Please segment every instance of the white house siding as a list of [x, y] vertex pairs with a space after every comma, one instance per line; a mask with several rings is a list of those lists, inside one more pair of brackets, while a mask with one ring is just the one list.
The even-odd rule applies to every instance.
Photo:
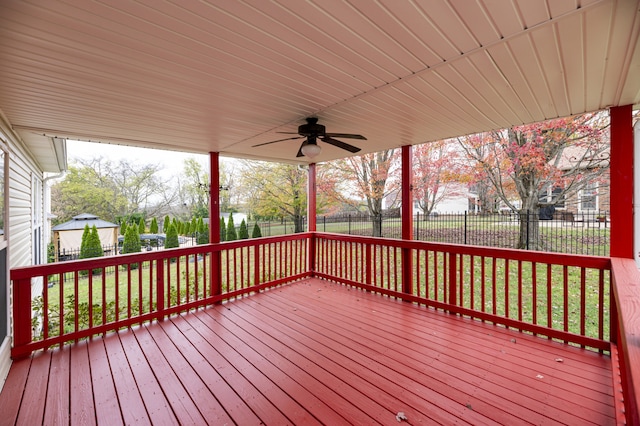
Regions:
[[[7, 271], [0, 271], [0, 273], [8, 273], [8, 269], [33, 264], [33, 234], [34, 214], [32, 204], [32, 182], [41, 181], [43, 174], [32, 157], [18, 139], [14, 136], [6, 122], [0, 117], [0, 138], [9, 150], [8, 187], [7, 222], [5, 229], [7, 241]], [[9, 322], [8, 337], [0, 343], [0, 390], [9, 371], [10, 364], [11, 332], [12, 326]], [[7, 316], [11, 311], [11, 286], [8, 285], [8, 306], [0, 306], [0, 313]], [[32, 294], [38, 294], [42, 292], [42, 283], [34, 283]], [[35, 197], [43, 197], [42, 191], [38, 191]], [[43, 206], [44, 202], [40, 202], [35, 205]], [[43, 217], [44, 211], [38, 216]], [[9, 279], [7, 275], [7, 283]]]

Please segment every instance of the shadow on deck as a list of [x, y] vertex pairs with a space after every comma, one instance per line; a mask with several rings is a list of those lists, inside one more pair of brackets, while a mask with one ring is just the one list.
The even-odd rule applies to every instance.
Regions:
[[397, 413], [404, 413], [408, 424], [463, 423], [476, 424], [615, 424], [611, 357], [533, 336], [318, 279], [308, 279], [233, 301], [42, 353], [14, 363], [0, 397], [1, 424], [191, 424], [397, 424]]

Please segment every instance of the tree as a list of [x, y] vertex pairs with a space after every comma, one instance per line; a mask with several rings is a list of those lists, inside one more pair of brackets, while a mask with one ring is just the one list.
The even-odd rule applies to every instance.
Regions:
[[168, 228], [166, 232], [165, 247], [166, 249], [179, 247], [179, 242], [178, 233], [176, 228], [172, 223]]
[[227, 225], [227, 229], [225, 241], [232, 241], [237, 240], [237, 235], [233, 219], [232, 213], [231, 213], [228, 220]]
[[74, 216], [82, 213], [89, 212], [105, 220], [113, 221], [126, 204], [126, 198], [118, 192], [113, 182], [100, 176], [94, 169], [84, 166], [70, 165], [64, 179], [52, 186], [52, 211], [57, 217], [53, 223], [63, 223], [70, 220]]
[[[539, 215], [541, 207], [552, 207], [591, 182], [598, 181], [608, 172], [609, 156], [609, 144], [605, 141], [604, 132], [608, 124], [600, 113], [595, 113], [543, 122], [461, 138], [459, 142], [467, 156], [480, 171], [476, 173], [491, 184], [500, 200], [508, 207], [520, 215], [520, 228], [518, 248], [543, 249], [539, 234]], [[557, 189], [551, 198], [548, 194], [551, 189]]]
[[184, 178], [180, 185], [181, 195], [184, 205], [189, 207], [191, 217], [205, 217], [208, 215], [209, 187], [209, 176], [200, 163], [194, 158], [189, 158], [184, 161]]
[[436, 141], [415, 146], [413, 150], [413, 195], [419, 207], [427, 219], [433, 210], [444, 197], [460, 194], [460, 173], [457, 172], [458, 156], [455, 145], [448, 141]]
[[247, 200], [252, 216], [262, 218], [275, 218], [290, 217], [294, 223], [294, 232], [304, 232], [304, 217], [306, 212], [307, 170], [294, 165], [253, 161], [244, 161], [241, 179], [244, 194], [249, 194]]
[[162, 180], [159, 173], [164, 167], [160, 164], [145, 164], [138, 160], [134, 161], [123, 159], [115, 162], [100, 158], [86, 161], [82, 163], [97, 170], [102, 179], [111, 181], [119, 194], [127, 200], [120, 213], [125, 215], [133, 213], [148, 212], [152, 216], [176, 202], [176, 191], [168, 183], [170, 179]]
[[82, 237], [79, 259], [85, 259], [90, 258], [99, 257], [103, 256], [103, 252], [97, 229], [95, 225], [90, 228], [86, 224], [84, 230]]
[[171, 223], [170, 219], [168, 215], [167, 214], [164, 218], [163, 225], [163, 233], [167, 234], [166, 233]]
[[149, 228], [149, 232], [152, 234], [157, 234], [158, 232], [158, 223], [156, 218], [154, 217], [153, 217]]
[[[191, 235], [195, 235], [199, 230], [198, 228], [199, 220], [195, 218], [197, 217], [193, 217], [190, 223], [189, 230], [189, 234]], [[201, 220], [202, 218], [200, 217], [199, 219]]]
[[81, 249], [79, 257], [84, 259], [83, 254], [83, 248], [86, 248], [87, 246], [90, 233], [90, 229], [88, 224], [85, 224], [85, 225], [81, 239]]
[[239, 230], [239, 234], [238, 235], [239, 239], [249, 239], [248, 230], [246, 223], [244, 219], [242, 219]]
[[124, 236], [126, 232], [127, 227], [127, 223], [123, 221], [120, 225], [120, 235]]
[[395, 149], [391, 149], [374, 153], [365, 154], [357, 157], [350, 157], [345, 160], [337, 162], [336, 165], [343, 171], [345, 179], [355, 180], [355, 191], [358, 196], [365, 199], [372, 223], [372, 236], [377, 237], [382, 236], [382, 226], [383, 200], [390, 192], [391, 187], [394, 182], [394, 167], [397, 157]]
[[208, 227], [204, 224], [204, 222], [203, 218], [199, 218], [199, 219], [196, 226], [197, 238], [197, 243], [198, 245], [202, 244], [206, 244], [209, 243], [209, 231]]
[[258, 238], [262, 237], [261, 231], [259, 226], [258, 223], [259, 222], [255, 222], [252, 232], [251, 238]]
[[[90, 229], [88, 225], [85, 225], [81, 241], [81, 245], [79, 259], [86, 259], [90, 258], [101, 257], [104, 255], [101, 243], [96, 226], [94, 224]], [[96, 269], [92, 271], [95, 273], [99, 273], [101, 269]], [[84, 275], [88, 271], [82, 271]]]
[[145, 224], [145, 222], [143, 218], [140, 218], [138, 225], [138, 231], [139, 235], [144, 234], [146, 229]]
[[138, 161], [130, 162], [123, 160], [115, 162], [99, 157], [81, 160], [70, 166], [65, 178], [52, 187], [52, 212], [57, 215], [55, 222], [60, 223], [67, 221], [77, 214], [89, 212], [109, 221], [118, 222], [117, 217], [127, 217], [136, 213], [146, 212], [154, 215], [161, 210], [175, 204], [178, 193], [166, 181], [160, 180], [158, 172], [162, 169], [158, 164], [144, 165]]
[[220, 217], [220, 242], [222, 242], [226, 241], [226, 234], [227, 230], [226, 229], [226, 225], [223, 217]]
[[[136, 253], [141, 252], [141, 246], [140, 239], [138, 233], [138, 228], [135, 226], [129, 226], [124, 237], [122, 252], [123, 254]], [[136, 263], [131, 265], [132, 268], [137, 268], [138, 264]]]

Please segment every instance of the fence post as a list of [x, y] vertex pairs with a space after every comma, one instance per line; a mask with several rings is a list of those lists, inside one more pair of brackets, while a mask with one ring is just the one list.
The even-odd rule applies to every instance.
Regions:
[[449, 253], [448, 255], [449, 259], [448, 264], [448, 303], [451, 305], [456, 306], [457, 298], [457, 257], [456, 253]]
[[210, 280], [211, 296], [217, 296], [222, 294], [222, 260], [220, 248], [220, 243], [214, 243], [211, 247], [210, 256], [211, 260], [210, 271]]
[[366, 253], [365, 260], [365, 283], [369, 285], [373, 284], [372, 283], [372, 267], [373, 263], [372, 258], [372, 245], [367, 243], [365, 243], [365, 249]]
[[256, 286], [260, 284], [260, 245], [255, 244], [254, 249], [254, 281], [253, 285]]
[[311, 274], [311, 276], [315, 276], [316, 266], [316, 232], [310, 234], [308, 241], [308, 270]]
[[[13, 306], [14, 328], [14, 351], [32, 342], [32, 330], [31, 281], [29, 278], [13, 281]], [[19, 356], [29, 356], [30, 352], [25, 353], [19, 353]], [[45, 292], [47, 284], [45, 283]], [[64, 285], [62, 282], [58, 285]], [[44, 307], [46, 312], [47, 307]]]
[[526, 249], [529, 250], [529, 246], [530, 228], [530, 212], [528, 209], [526, 212]]
[[351, 235], [351, 214], [349, 214], [348, 217], [348, 234]]
[[156, 309], [157, 313], [156, 317], [159, 321], [163, 318], [165, 309], [165, 294], [164, 289], [165, 285], [164, 276], [164, 259], [157, 259], [156, 262], [156, 295], [157, 299], [156, 304]]
[[467, 223], [467, 211], [465, 211], [464, 214], [464, 244], [467, 245], [467, 230], [468, 232]]

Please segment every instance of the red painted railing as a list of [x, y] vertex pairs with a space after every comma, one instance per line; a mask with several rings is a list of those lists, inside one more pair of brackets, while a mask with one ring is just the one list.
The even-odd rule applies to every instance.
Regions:
[[610, 350], [610, 258], [582, 256], [468, 246], [350, 236], [334, 234], [315, 234], [316, 248], [315, 275], [452, 312], [583, 346], [605, 351]]
[[[12, 269], [14, 334], [13, 357], [25, 356], [35, 350], [104, 333], [131, 325], [162, 318], [171, 314], [247, 294], [268, 287], [309, 276], [307, 265], [307, 250], [310, 234], [298, 234], [287, 236], [247, 240], [93, 259]], [[43, 291], [32, 295], [32, 289], [42, 285]]]

